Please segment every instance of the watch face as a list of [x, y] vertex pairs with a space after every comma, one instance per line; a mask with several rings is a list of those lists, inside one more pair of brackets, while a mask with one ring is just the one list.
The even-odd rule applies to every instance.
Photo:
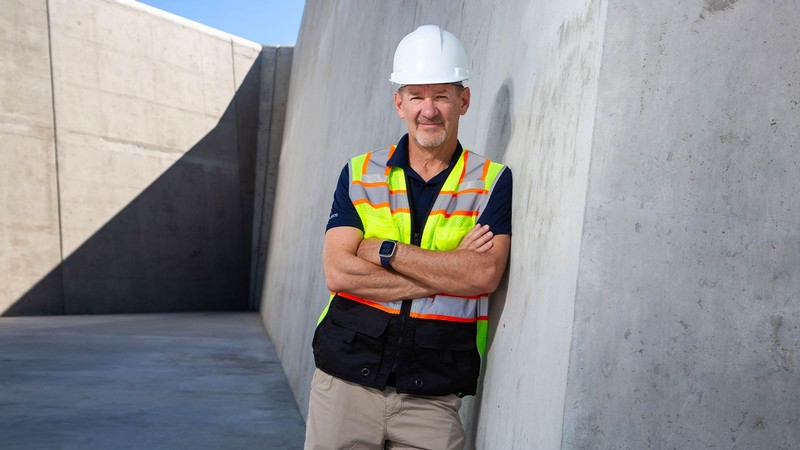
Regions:
[[396, 242], [392, 241], [383, 241], [380, 247], [379, 251], [379, 255], [389, 257], [393, 255], [396, 244]]

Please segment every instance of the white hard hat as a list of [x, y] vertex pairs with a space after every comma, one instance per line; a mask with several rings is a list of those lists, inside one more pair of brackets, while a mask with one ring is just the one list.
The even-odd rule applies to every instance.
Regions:
[[409, 85], [451, 83], [460, 82], [468, 79], [471, 75], [465, 50], [460, 41], [452, 34], [435, 25], [423, 25], [404, 37], [398, 45], [394, 56], [393, 71], [390, 78], [391, 82], [401, 85]]

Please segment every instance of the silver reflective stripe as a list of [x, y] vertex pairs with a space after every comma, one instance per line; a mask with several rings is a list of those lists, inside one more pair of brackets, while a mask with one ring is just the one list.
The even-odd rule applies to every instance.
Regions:
[[[475, 211], [481, 196], [486, 194], [469, 193], [461, 194], [455, 197], [450, 193], [441, 191], [434, 204], [433, 211], [439, 211], [444, 210], [451, 214], [456, 211]], [[464, 171], [464, 176], [457, 188], [458, 191], [470, 189], [484, 189], [484, 184], [481, 179], [484, 166], [487, 160], [481, 156], [464, 149], [462, 158], [466, 158], [466, 168]], [[455, 198], [455, 202], [451, 201]]]
[[382, 203], [390, 203], [389, 192], [385, 187], [366, 187], [357, 183], [351, 183], [349, 190], [351, 201], [355, 202], [366, 198], [371, 204], [376, 205]]
[[484, 211], [487, 205], [493, 191], [498, 181], [503, 173], [507, 168], [506, 166], [502, 166], [504, 167], [499, 171], [492, 184], [489, 188], [489, 193], [478, 203], [477, 209], [479, 213], [479, 217]]
[[453, 297], [444, 295], [438, 295], [433, 298], [428, 297], [414, 300], [410, 313], [417, 315], [433, 315], [437, 318], [449, 317], [457, 319], [474, 320], [478, 318], [476, 314], [478, 301], [474, 298]]
[[443, 194], [439, 204], [440, 208], [433, 210], [437, 211], [443, 210], [450, 214], [457, 211], [466, 211], [470, 212], [476, 210], [476, 204], [478, 204], [480, 199], [484, 194], [478, 193], [470, 192], [468, 193], [460, 193], [456, 195]]
[[387, 178], [383, 174], [369, 173], [362, 174], [361, 181], [367, 183], [377, 183], [386, 182]]
[[479, 189], [484, 190], [484, 181], [479, 179], [475, 180], [466, 181], [462, 182], [459, 186], [459, 191], [474, 189]]
[[[368, 163], [366, 174], [378, 174], [383, 176], [389, 158], [390, 148], [386, 148], [372, 152], [371, 156]], [[384, 180], [385, 182], [385, 175]]]

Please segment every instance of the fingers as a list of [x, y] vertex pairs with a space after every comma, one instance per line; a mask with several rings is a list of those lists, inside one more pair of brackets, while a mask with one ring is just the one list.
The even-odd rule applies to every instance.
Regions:
[[457, 248], [460, 249], [473, 249], [472, 246], [477, 238], [486, 232], [482, 229], [486, 226], [481, 226], [480, 224], [476, 224], [462, 239]]
[[493, 245], [491, 241], [494, 235], [491, 232], [488, 225], [477, 224], [463, 237], [461, 242], [457, 248], [471, 250], [481, 253], [489, 250]]
[[495, 236], [489, 231], [476, 240], [471, 249], [479, 253], [485, 252], [492, 248], [493, 244], [492, 239]]

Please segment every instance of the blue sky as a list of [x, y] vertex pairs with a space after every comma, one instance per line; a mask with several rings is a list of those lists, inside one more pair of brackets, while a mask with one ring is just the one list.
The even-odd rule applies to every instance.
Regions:
[[305, 0], [138, 0], [140, 2], [246, 39], [262, 44], [295, 45], [304, 7]]

